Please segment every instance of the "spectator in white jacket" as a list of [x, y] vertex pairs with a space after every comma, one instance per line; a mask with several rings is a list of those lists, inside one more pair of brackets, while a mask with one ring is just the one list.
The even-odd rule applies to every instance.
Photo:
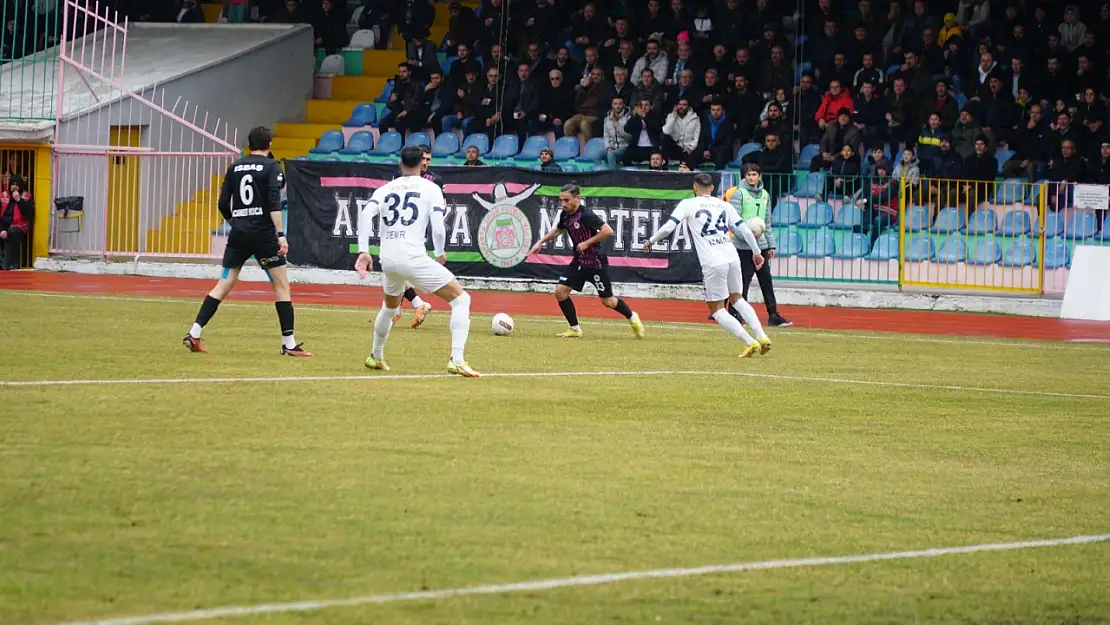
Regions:
[[618, 163], [622, 162], [626, 150], [632, 141], [625, 127], [630, 117], [629, 111], [623, 98], [616, 96], [611, 99], [611, 110], [606, 114], [603, 124], [603, 129], [606, 148], [606, 157], [610, 169], [616, 169]]
[[639, 87], [641, 83], [641, 76], [644, 69], [651, 69], [656, 77], [662, 76], [666, 74], [669, 64], [669, 59], [666, 53], [661, 51], [658, 41], [654, 40], [649, 40], [646, 45], [646, 54], [638, 60], [636, 62], [631, 75], [633, 84]]
[[1073, 52], [1083, 44], [1084, 39], [1087, 28], [1085, 24], [1080, 20], [1079, 9], [1075, 4], [1066, 6], [1064, 16], [1064, 21], [1059, 25], [1058, 30], [1060, 34], [1060, 43], [1065, 47], [1068, 52]]
[[673, 110], [665, 119], [662, 130], [661, 145], [665, 157], [671, 162], [686, 162], [691, 169], [697, 166], [700, 161], [697, 149], [701, 133], [701, 121], [698, 115], [691, 110], [689, 99], [685, 97], [680, 97], [675, 105]]

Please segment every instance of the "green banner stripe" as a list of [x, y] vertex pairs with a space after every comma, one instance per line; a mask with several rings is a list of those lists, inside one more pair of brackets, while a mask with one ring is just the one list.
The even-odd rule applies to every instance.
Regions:
[[[446, 257], [447, 261], [452, 262], [485, 262], [480, 252], [447, 252]], [[369, 246], [369, 254], [376, 256], [381, 252], [378, 246]], [[350, 253], [354, 254], [358, 254], [358, 244], [354, 243], [349, 246]], [[434, 253], [428, 252], [429, 256], [432, 257]]]
[[[607, 197], [652, 200], [672, 200], [676, 201], [693, 197], [692, 189], [681, 190], [665, 189], [652, 189], [621, 187], [606, 187], [581, 187], [581, 195], [585, 197]], [[544, 196], [557, 196], [560, 192], [560, 186], [540, 186], [534, 194]]]

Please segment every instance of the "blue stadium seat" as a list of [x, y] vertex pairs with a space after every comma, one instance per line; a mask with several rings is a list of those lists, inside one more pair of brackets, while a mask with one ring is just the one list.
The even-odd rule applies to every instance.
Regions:
[[810, 166], [812, 159], [820, 154], [820, 148], [819, 144], [810, 144], [803, 147], [801, 150], [796, 168], [802, 170], [807, 170]]
[[1048, 211], [1045, 216], [1045, 236], [1050, 238], [1060, 236], [1064, 233], [1065, 216], [1056, 211]]
[[823, 194], [826, 186], [825, 179], [825, 172], [816, 172], [807, 174], [799, 174], [797, 177], [798, 181], [794, 195], [800, 198], [805, 198], [809, 199], [816, 198], [821, 194]]
[[1001, 265], [1009, 267], [1021, 267], [1033, 265], [1036, 256], [1035, 251], [1036, 242], [1028, 237], [1020, 237], [1011, 241], [1001, 259]]
[[527, 138], [520, 152], [515, 158], [516, 161], [535, 161], [539, 159], [541, 150], [550, 146], [549, 142], [545, 136], [541, 135], [535, 135]]
[[1044, 269], [1056, 269], [1070, 266], [1070, 252], [1066, 242], [1061, 239], [1055, 239], [1046, 241], [1044, 255]]
[[497, 161], [513, 158], [519, 151], [519, 139], [517, 135], [513, 134], [507, 134], [496, 137], [490, 151], [486, 156], [487, 159]]
[[488, 137], [484, 134], [476, 133], [470, 135], [465, 138], [458, 154], [460, 156], [465, 156], [466, 150], [470, 147], [477, 147], [479, 155], [483, 156], [487, 154], [490, 149]]
[[771, 219], [771, 225], [777, 227], [784, 227], [798, 224], [801, 220], [801, 211], [798, 203], [791, 200], [784, 200], [779, 202], [772, 212]]
[[338, 153], [345, 155], [355, 155], [364, 154], [373, 148], [373, 136], [371, 132], [367, 131], [356, 131], [349, 139], [345, 148], [339, 150]]
[[932, 232], [943, 233], [955, 233], [961, 231], [964, 227], [964, 221], [963, 210], [960, 208], [951, 207], [942, 209], [939, 213], [932, 227]]
[[330, 154], [338, 151], [344, 147], [344, 137], [342, 132], [337, 130], [330, 130], [324, 132], [318, 141], [317, 146], [308, 151], [313, 154]]
[[1101, 238], [1104, 240], [1110, 240], [1110, 214], [1108, 214], [1104, 220], [1102, 225], [1101, 234]]
[[986, 237], [975, 242], [967, 259], [967, 262], [974, 265], [992, 265], [997, 263], [1001, 260], [1002, 254], [1002, 247], [994, 237]]
[[367, 104], [363, 103], [356, 106], [353, 110], [350, 118], [341, 125], [345, 127], [361, 127], [373, 125], [377, 122], [377, 116], [376, 107], [372, 104]]
[[441, 71], [445, 77], [449, 74], [454, 63], [457, 61], [458, 57], [453, 56], [444, 58], [440, 64]]
[[393, 80], [389, 80], [385, 85], [381, 94], [373, 100], [376, 103], [381, 103], [383, 104], [388, 102], [393, 90], [394, 85]]
[[323, 159], [324, 161], [333, 162], [341, 162], [342, 158], [341, 160], [338, 156], [332, 155], [330, 155]]
[[[945, 239], [936, 251], [934, 261], [941, 263], [947, 263], [951, 264], [963, 262], [967, 259], [967, 244], [963, 237], [953, 236]], [[908, 252], [907, 254], [907, 260], [911, 260]], [[919, 243], [915, 239], [914, 244]], [[911, 244], [910, 249], [913, 249]]]
[[995, 156], [998, 167], [997, 174], [1001, 175], [1003, 165], [1012, 158], [1014, 157], [1015, 153], [1013, 150], [1007, 149], [1000, 149], [996, 152]]
[[910, 232], [922, 231], [928, 229], [930, 225], [930, 220], [929, 207], [917, 205], [906, 208], [906, 218], [905, 229]]
[[1010, 205], [1022, 203], [1026, 203], [1026, 194], [1029, 186], [1026, 180], [1018, 178], [1007, 179], [997, 186], [996, 201], [1001, 204]]
[[834, 229], [852, 230], [862, 224], [862, 212], [855, 204], [849, 203], [843, 205], [837, 213], [830, 227]]
[[851, 233], [845, 235], [840, 244], [836, 247], [836, 251], [832, 256], [839, 259], [849, 259], [862, 258], [868, 254], [869, 239], [866, 235], [859, 233]]
[[432, 149], [432, 153], [433, 157], [447, 157], [455, 155], [459, 150], [460, 146], [458, 138], [454, 133], [443, 133], [436, 136]]
[[785, 233], [785, 235], [780, 237], [778, 241], [777, 255], [784, 257], [796, 256], [800, 254], [802, 250], [802, 242], [800, 234], [794, 230], [790, 230]]
[[832, 206], [824, 202], [818, 202], [810, 204], [802, 220], [798, 225], [800, 228], [823, 228], [829, 225], [833, 219], [833, 211]]
[[749, 154], [761, 151], [761, 144], [753, 142], [752, 142], [741, 145], [736, 154], [735, 159], [728, 165], [736, 167], [741, 166], [743, 157]]
[[868, 258], [872, 260], [879, 261], [898, 260], [899, 256], [899, 242], [898, 235], [891, 233], [887, 233], [881, 235], [877, 238]]
[[594, 163], [606, 160], [607, 150], [604, 137], [595, 137], [586, 142], [583, 148], [583, 154], [576, 158], [576, 162], [583, 163]]
[[963, 110], [967, 105], [969, 100], [967, 96], [962, 93], [957, 93], [955, 98], [957, 105], [958, 110]]
[[1001, 234], [1005, 236], [1023, 236], [1030, 233], [1032, 226], [1032, 221], [1028, 212], [1024, 211], [1011, 211], [1004, 216], [1002, 224]]
[[1069, 239], [1085, 239], [1094, 237], [1098, 232], [1098, 224], [1097, 219], [1092, 212], [1082, 211], [1084, 212], [1076, 212], [1067, 219], [1065, 225], [1064, 236]]
[[932, 260], [934, 256], [934, 244], [932, 238], [926, 234], [915, 234], [907, 237], [907, 248], [905, 252], [905, 260], [909, 262], [919, 262]]
[[835, 241], [831, 234], [825, 230], [810, 232], [806, 236], [804, 249], [798, 256], [805, 258], [822, 258], [828, 256], [832, 256], [835, 251]]
[[371, 151], [370, 149], [370, 154], [379, 155], [391, 155], [399, 153], [403, 146], [402, 136], [397, 132], [391, 131], [380, 134], [377, 143]]
[[579, 153], [579, 146], [577, 137], [563, 137], [556, 140], [553, 151], [554, 153], [554, 161], [561, 162], [569, 161], [577, 157]]
[[430, 137], [426, 132], [420, 131], [416, 132], [412, 132], [405, 141], [404, 144], [406, 147], [423, 146], [431, 147], [432, 141]]
[[986, 235], [995, 233], [997, 226], [997, 217], [996, 213], [993, 209], [981, 208], [974, 211], [968, 221], [966, 228], [966, 232], [970, 235]]

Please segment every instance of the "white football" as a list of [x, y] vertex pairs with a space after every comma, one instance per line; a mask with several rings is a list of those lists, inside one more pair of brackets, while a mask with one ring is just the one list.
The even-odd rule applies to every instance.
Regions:
[[766, 227], [765, 221], [759, 217], [752, 217], [746, 221], [746, 224], [752, 232], [754, 237], [758, 239], [762, 236], [765, 231]]
[[510, 335], [514, 327], [514, 322], [511, 316], [504, 313], [496, 313], [492, 320], [491, 329], [494, 335], [501, 336], [506, 336]]

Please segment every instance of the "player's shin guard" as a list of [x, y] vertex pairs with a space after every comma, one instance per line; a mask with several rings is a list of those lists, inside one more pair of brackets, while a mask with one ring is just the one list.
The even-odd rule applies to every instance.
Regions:
[[755, 338], [761, 340], [767, 337], [759, 320], [757, 313], [747, 301], [740, 299], [733, 305], [745, 323], [755, 336]]
[[633, 315], [633, 311], [622, 298], [617, 298], [617, 303], [614, 309], [616, 311], [622, 315], [627, 319], [631, 319]]
[[718, 323], [724, 329], [734, 336], [740, 339], [747, 345], [751, 345], [756, 342], [744, 329], [741, 323], [731, 316], [726, 309], [722, 308], [713, 313], [713, 317]]
[[209, 295], [203, 301], [191, 330], [189, 334], [194, 338], [200, 338], [202, 330], [207, 324], [217, 311], [221, 301]]
[[289, 349], [295, 348], [296, 344], [294, 334], [294, 309], [291, 301], [276, 301], [275, 306], [278, 317], [282, 335], [283, 346]]
[[380, 360], [384, 358], [384, 346], [391, 330], [393, 324], [392, 320], [399, 310], [395, 308], [388, 308], [383, 301], [382, 307], [379, 311], [375, 319], [374, 326], [374, 340], [371, 354], [373, 358]]
[[558, 301], [559, 306], [570, 327], [575, 329], [579, 328], [579, 323], [574, 303], [570, 297]]
[[451, 314], [449, 325], [451, 333], [451, 360], [458, 363], [465, 362], [464, 353], [470, 327], [470, 307], [471, 299], [468, 293], [464, 291], [457, 297], [450, 302]]

